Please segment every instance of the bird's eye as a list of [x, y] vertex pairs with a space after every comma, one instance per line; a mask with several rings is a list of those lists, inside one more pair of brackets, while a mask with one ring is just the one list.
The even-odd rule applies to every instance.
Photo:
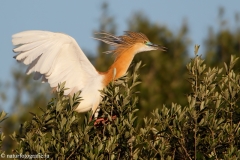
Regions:
[[148, 41], [144, 41], [144, 44], [150, 46], [152, 45], [152, 43]]

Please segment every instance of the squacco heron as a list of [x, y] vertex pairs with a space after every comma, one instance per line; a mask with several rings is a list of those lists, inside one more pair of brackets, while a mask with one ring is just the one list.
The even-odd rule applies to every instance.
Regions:
[[80, 97], [84, 100], [81, 101], [76, 109], [77, 112], [85, 112], [91, 109], [94, 114], [101, 101], [101, 95], [99, 90], [101, 90], [113, 80], [123, 76], [127, 71], [135, 55], [140, 52], [155, 50], [160, 50], [165, 51], [165, 47], [151, 43], [143, 33], [133, 32], [127, 31], [123, 36], [115, 36], [109, 33], [104, 32], [98, 33], [103, 37], [97, 39], [115, 47], [114, 50], [108, 51], [106, 53], [115, 53], [115, 61], [106, 72], [100, 72], [96, 70], [78, 45], [74, 38], [62, 33], [57, 33], [46, 31], [31, 30], [33, 31], [26, 31], [15, 34], [12, 37], [12, 43], [17, 47], [12, 50], [18, 54], [14, 58], [28, 66], [26, 73], [29, 74], [34, 72], [34, 79], [37, 80], [41, 78], [41, 82], [48, 82], [52, 88], [56, 88], [59, 83], [66, 82], [65, 87], [70, 89], [64, 91], [64, 95], [72, 95], [81, 89]]

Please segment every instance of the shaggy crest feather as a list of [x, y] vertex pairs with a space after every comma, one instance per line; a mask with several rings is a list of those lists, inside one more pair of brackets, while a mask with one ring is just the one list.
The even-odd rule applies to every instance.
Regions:
[[105, 43], [115, 47], [115, 49], [113, 50], [103, 52], [107, 54], [113, 53], [117, 55], [116, 56], [124, 50], [129, 48], [136, 43], [144, 43], [145, 41], [149, 41], [149, 40], [143, 33], [137, 32], [125, 31], [125, 34], [121, 36], [115, 36], [109, 33], [106, 32], [102, 32], [94, 33], [103, 36], [100, 38], [95, 38], [93, 39], [99, 40]]

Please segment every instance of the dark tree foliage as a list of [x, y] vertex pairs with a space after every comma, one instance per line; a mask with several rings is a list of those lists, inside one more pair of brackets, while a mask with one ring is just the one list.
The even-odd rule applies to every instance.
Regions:
[[[15, 154], [47, 154], [52, 159], [155, 159], [237, 159], [240, 155], [240, 121], [239, 116], [240, 108], [238, 104], [239, 100], [240, 84], [240, 74], [233, 69], [238, 59], [232, 56], [230, 63], [223, 68], [215, 67], [211, 68], [206, 65], [201, 57], [197, 55], [187, 65], [188, 75], [188, 79], [191, 89], [187, 97], [188, 105], [184, 106], [173, 103], [171, 107], [163, 105], [161, 109], [153, 110], [150, 117], [145, 117], [143, 125], [138, 124], [139, 117], [135, 115], [139, 111], [136, 107], [138, 100], [138, 94], [136, 87], [140, 83], [138, 80], [138, 74], [141, 63], [138, 63], [132, 67], [133, 72], [111, 83], [102, 92], [103, 96], [103, 100], [100, 105], [101, 109], [100, 118], [105, 120], [98, 123], [94, 120], [90, 121], [91, 112], [85, 115], [84, 119], [84, 123], [79, 123], [80, 115], [72, 110], [81, 100], [77, 92], [73, 97], [63, 96], [64, 84], [59, 85], [60, 90], [54, 98], [43, 111], [41, 115], [32, 114], [33, 117], [31, 121], [26, 121], [21, 127], [19, 132], [15, 132], [11, 136], [16, 143], [16, 147], [11, 152]], [[5, 113], [1, 113], [0, 117], [0, 121], [5, 118]], [[2, 133], [0, 143], [5, 138]]]

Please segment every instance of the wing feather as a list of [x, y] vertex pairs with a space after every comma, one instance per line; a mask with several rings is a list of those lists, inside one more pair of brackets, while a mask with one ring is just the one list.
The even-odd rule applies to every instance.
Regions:
[[29, 65], [27, 70], [27, 74], [35, 72], [34, 79], [39, 79], [42, 77], [42, 82], [48, 82], [51, 87], [56, 87], [60, 83], [66, 81], [66, 88], [70, 89], [65, 91], [65, 95], [66, 95], [74, 91], [82, 90], [87, 83], [88, 83], [89, 79], [93, 79], [99, 75], [93, 66], [82, 51], [75, 40], [71, 37], [67, 35], [60, 33], [55, 33], [47, 31], [32, 31], [26, 31], [18, 33], [12, 36], [12, 43], [17, 47], [13, 51], [18, 53], [14, 58], [23, 63]]

